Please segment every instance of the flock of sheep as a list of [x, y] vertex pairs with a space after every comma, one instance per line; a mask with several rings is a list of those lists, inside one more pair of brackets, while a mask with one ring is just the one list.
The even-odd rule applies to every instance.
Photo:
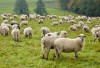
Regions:
[[[39, 15], [33, 14], [26, 15], [22, 14], [20, 17], [21, 23], [18, 23], [15, 19], [19, 18], [18, 17], [18, 15], [13, 15], [10, 13], [6, 14], [1, 14], [1, 16], [3, 20], [3, 22], [1, 24], [0, 29], [0, 33], [5, 36], [11, 31], [11, 34], [15, 41], [19, 41], [20, 37], [20, 28], [24, 26], [25, 25], [27, 26], [29, 22], [27, 19], [29, 19], [31, 21], [37, 19], [38, 19], [38, 24], [40, 24], [44, 23], [44, 20], [48, 18], [49, 19], [54, 21], [56, 21], [52, 23], [51, 26], [57, 26], [59, 24], [68, 23], [72, 24], [69, 28], [70, 31], [77, 31], [77, 29], [81, 29], [82, 28], [84, 32], [89, 33], [90, 31], [90, 29], [88, 25], [87, 24], [91, 24], [93, 25], [93, 29], [92, 27], [91, 31], [93, 35], [94, 36], [95, 36], [94, 42], [95, 42], [97, 38], [100, 43], [100, 17], [92, 17], [82, 16], [78, 16], [76, 17], [71, 15], [67, 16], [59, 16], [59, 17], [56, 15], [52, 15], [42, 16], [38, 14]], [[47, 61], [48, 59], [49, 54], [50, 50], [50, 49], [54, 49], [54, 53], [53, 58], [54, 60], [56, 56], [57, 55], [60, 60], [60, 56], [61, 52], [66, 52], [64, 53], [73, 52], [75, 53], [75, 57], [78, 58], [78, 51], [81, 51], [83, 49], [85, 42], [85, 37], [87, 37], [83, 34], [81, 34], [76, 38], [75, 39], [67, 38], [67, 31], [63, 30], [62, 30], [60, 34], [57, 32], [51, 32], [51, 30], [47, 27], [43, 27], [40, 29], [41, 33], [41, 45], [43, 57], [44, 58], [46, 57], [44, 56], [47, 51]], [[33, 29], [30, 27], [26, 27], [23, 32], [24, 36], [30, 38], [28, 39], [32, 38], [33, 33]], [[98, 25], [92, 24], [91, 21], [93, 19], [98, 19]], [[77, 24], [76, 20], [80, 20], [81, 21]], [[10, 25], [8, 20], [8, 19], [10, 19]], [[86, 25], [83, 21], [87, 21], [85, 22], [87, 23]]]

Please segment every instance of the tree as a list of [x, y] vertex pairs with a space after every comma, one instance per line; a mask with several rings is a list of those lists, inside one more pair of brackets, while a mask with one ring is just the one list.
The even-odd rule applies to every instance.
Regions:
[[26, 0], [16, 0], [14, 11], [16, 14], [29, 14], [28, 6], [26, 2]]
[[37, 2], [37, 6], [35, 10], [36, 13], [42, 15], [47, 15], [48, 14], [45, 8], [45, 5], [42, 0], [38, 0]]

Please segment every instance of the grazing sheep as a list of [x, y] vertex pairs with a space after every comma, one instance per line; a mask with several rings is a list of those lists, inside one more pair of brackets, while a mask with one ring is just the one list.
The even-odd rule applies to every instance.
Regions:
[[41, 30], [41, 36], [45, 36], [46, 34], [50, 32], [50, 29], [46, 27], [42, 27]]
[[81, 26], [82, 28], [84, 25], [84, 24], [81, 20], [79, 23]]
[[22, 21], [20, 24], [20, 26], [24, 25], [28, 25], [28, 21]]
[[23, 14], [20, 18], [21, 21], [25, 21], [26, 20], [26, 16], [24, 15]]
[[18, 22], [14, 20], [12, 20], [11, 23], [11, 25], [18, 24]]
[[100, 24], [98, 25], [93, 24], [93, 27], [97, 28], [95, 27], [100, 27]]
[[15, 19], [12, 17], [10, 17], [11, 22], [13, 20]]
[[63, 24], [63, 21], [61, 20], [59, 20], [59, 24]]
[[1, 34], [5, 36], [8, 35], [9, 31], [9, 30], [8, 26], [2, 26], [1, 29]]
[[8, 20], [4, 20], [3, 23], [7, 24], [8, 22]]
[[15, 18], [19, 18], [18, 17], [16, 14], [12, 16]]
[[35, 20], [36, 19], [36, 15], [30, 14], [29, 15], [29, 20]]
[[11, 33], [15, 41], [19, 41], [20, 34], [20, 30], [16, 28], [14, 28]]
[[30, 27], [28, 27], [24, 29], [24, 36], [30, 38], [28, 39], [32, 38], [33, 33], [33, 29]]
[[89, 20], [85, 23], [91, 24], [91, 22]]
[[55, 22], [52, 24], [53, 26], [58, 25], [58, 22]]
[[38, 22], [39, 24], [44, 22], [43, 18], [42, 20], [41, 18]]
[[85, 32], [89, 32], [89, 28], [86, 24], [83, 28], [83, 29]]
[[60, 38], [66, 38], [67, 36], [67, 32], [65, 31], [61, 31], [60, 36]]
[[75, 25], [76, 21], [74, 20], [70, 20], [70, 23], [74, 23]]
[[70, 31], [76, 31], [78, 29], [76, 27], [72, 25], [72, 26], [69, 27]]
[[6, 16], [2, 16], [3, 20], [7, 20], [7, 17]]
[[54, 45], [55, 52], [54, 55], [53, 59], [55, 59], [56, 55], [55, 54], [57, 54], [59, 59], [60, 59], [60, 56], [61, 52], [69, 53], [70, 52], [74, 52], [75, 53], [75, 57], [78, 58], [78, 56], [77, 52], [82, 50], [84, 46], [85, 40], [84, 38], [87, 37], [83, 34], [81, 34], [77, 37], [79, 38], [74, 39], [66, 38], [59, 38], [55, 40]]
[[20, 29], [19, 25], [15, 24], [12, 26], [12, 29]]
[[100, 41], [100, 31], [98, 31], [95, 33], [95, 36], [94, 43], [98, 37], [98, 39], [99, 43]]
[[[58, 37], [57, 32], [51, 33], [52, 32], [48, 33], [41, 39], [41, 44], [42, 50], [43, 60], [45, 57], [44, 58], [45, 51], [46, 53], [47, 52], [47, 59], [48, 61], [48, 57], [49, 55], [50, 49], [54, 49], [54, 42]], [[46, 47], [47, 49], [47, 51], [46, 51], [45, 50]]]
[[91, 31], [93, 35], [94, 37], [95, 35], [95, 33], [99, 31], [100, 31], [100, 27], [96, 27], [98, 28], [92, 28]]

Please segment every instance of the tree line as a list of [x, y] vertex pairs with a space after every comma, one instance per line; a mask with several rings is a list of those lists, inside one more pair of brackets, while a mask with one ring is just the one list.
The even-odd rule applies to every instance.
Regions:
[[[14, 11], [16, 14], [29, 14], [28, 4], [27, 4], [26, 0], [16, 0]], [[48, 14], [45, 8], [45, 5], [42, 0], [38, 0], [36, 5], [38, 6], [33, 10], [38, 14], [43, 15], [47, 15]]]
[[72, 12], [84, 15], [91, 16], [100, 16], [100, 0], [56, 0], [56, 1], [58, 5], [59, 8], [60, 6], [60, 9], [65, 10], [72, 11]]

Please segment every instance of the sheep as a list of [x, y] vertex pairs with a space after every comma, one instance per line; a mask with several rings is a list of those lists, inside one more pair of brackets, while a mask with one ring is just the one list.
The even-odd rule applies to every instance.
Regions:
[[11, 22], [13, 20], [15, 19], [12, 17], [10, 17]]
[[30, 38], [28, 39], [32, 38], [33, 33], [33, 29], [30, 27], [28, 27], [24, 29], [24, 36]]
[[75, 53], [75, 57], [78, 58], [78, 53], [77, 52], [82, 50], [84, 46], [85, 42], [85, 37], [87, 37], [83, 34], [81, 34], [77, 37], [79, 38], [74, 39], [68, 38], [59, 38], [55, 40], [54, 44], [54, 48], [55, 52], [54, 53], [53, 59], [55, 59], [57, 53], [59, 59], [60, 61], [60, 56], [61, 52], [69, 53], [70, 52], [74, 52]]
[[20, 29], [20, 26], [16, 24], [15, 23], [12, 27], [12, 29], [16, 29], [14, 28], [19, 29]]
[[98, 25], [93, 24], [93, 27], [97, 28], [95, 27], [100, 27], [100, 24]]
[[84, 24], [81, 20], [79, 23], [81, 26], [82, 28], [84, 25]]
[[18, 28], [14, 28], [11, 33], [15, 41], [19, 41], [20, 34], [20, 30]]
[[72, 26], [69, 27], [69, 30], [72, 31], [76, 31], [78, 29], [76, 27], [72, 25]]
[[24, 25], [28, 25], [28, 21], [22, 21], [20, 24], [20, 26]]
[[12, 16], [15, 18], [19, 18], [18, 17], [16, 14]]
[[57, 23], [59, 22], [55, 22], [51, 24], [54, 26], [59, 24]]
[[61, 20], [59, 20], [59, 24], [63, 24], [63, 21]]
[[88, 19], [86, 23], [91, 24], [91, 23]]
[[8, 35], [9, 31], [9, 30], [8, 26], [2, 26], [1, 29], [1, 34], [5, 36]]
[[89, 32], [89, 28], [86, 24], [83, 28], [83, 29], [85, 32]]
[[61, 31], [60, 36], [60, 38], [66, 38], [67, 36], [67, 32], [65, 31]]
[[70, 20], [70, 23], [74, 23], [75, 25], [76, 21], [74, 20]]
[[46, 27], [42, 27], [41, 30], [41, 36], [45, 36], [46, 34], [50, 32], [50, 29]]
[[[47, 52], [47, 60], [48, 60], [48, 56], [49, 56], [50, 49], [54, 49], [54, 42], [58, 37], [58, 36], [57, 32], [52, 33], [52, 32], [48, 33], [41, 39], [41, 45], [43, 58], [44, 60], [45, 56], [44, 58], [45, 51], [46, 53]], [[47, 49], [47, 51], [46, 51], [45, 50], [46, 47]]]
[[23, 14], [20, 18], [21, 21], [25, 21], [26, 20], [26, 16], [24, 15]]
[[14, 20], [12, 20], [11, 23], [11, 25], [18, 24], [18, 22]]
[[4, 20], [3, 23], [7, 24], [8, 22], [8, 20]]
[[98, 37], [98, 41], [100, 42], [100, 30], [95, 33], [95, 36], [94, 43]]
[[41, 18], [38, 22], [39, 24], [44, 22], [43, 18], [42, 20]]
[[95, 33], [99, 31], [100, 31], [100, 27], [96, 27], [98, 28], [92, 28], [91, 31], [93, 36], [95, 36]]
[[29, 20], [35, 20], [36, 19], [36, 15], [30, 14], [29, 15]]
[[7, 20], [7, 17], [6, 16], [2, 16], [3, 20]]

